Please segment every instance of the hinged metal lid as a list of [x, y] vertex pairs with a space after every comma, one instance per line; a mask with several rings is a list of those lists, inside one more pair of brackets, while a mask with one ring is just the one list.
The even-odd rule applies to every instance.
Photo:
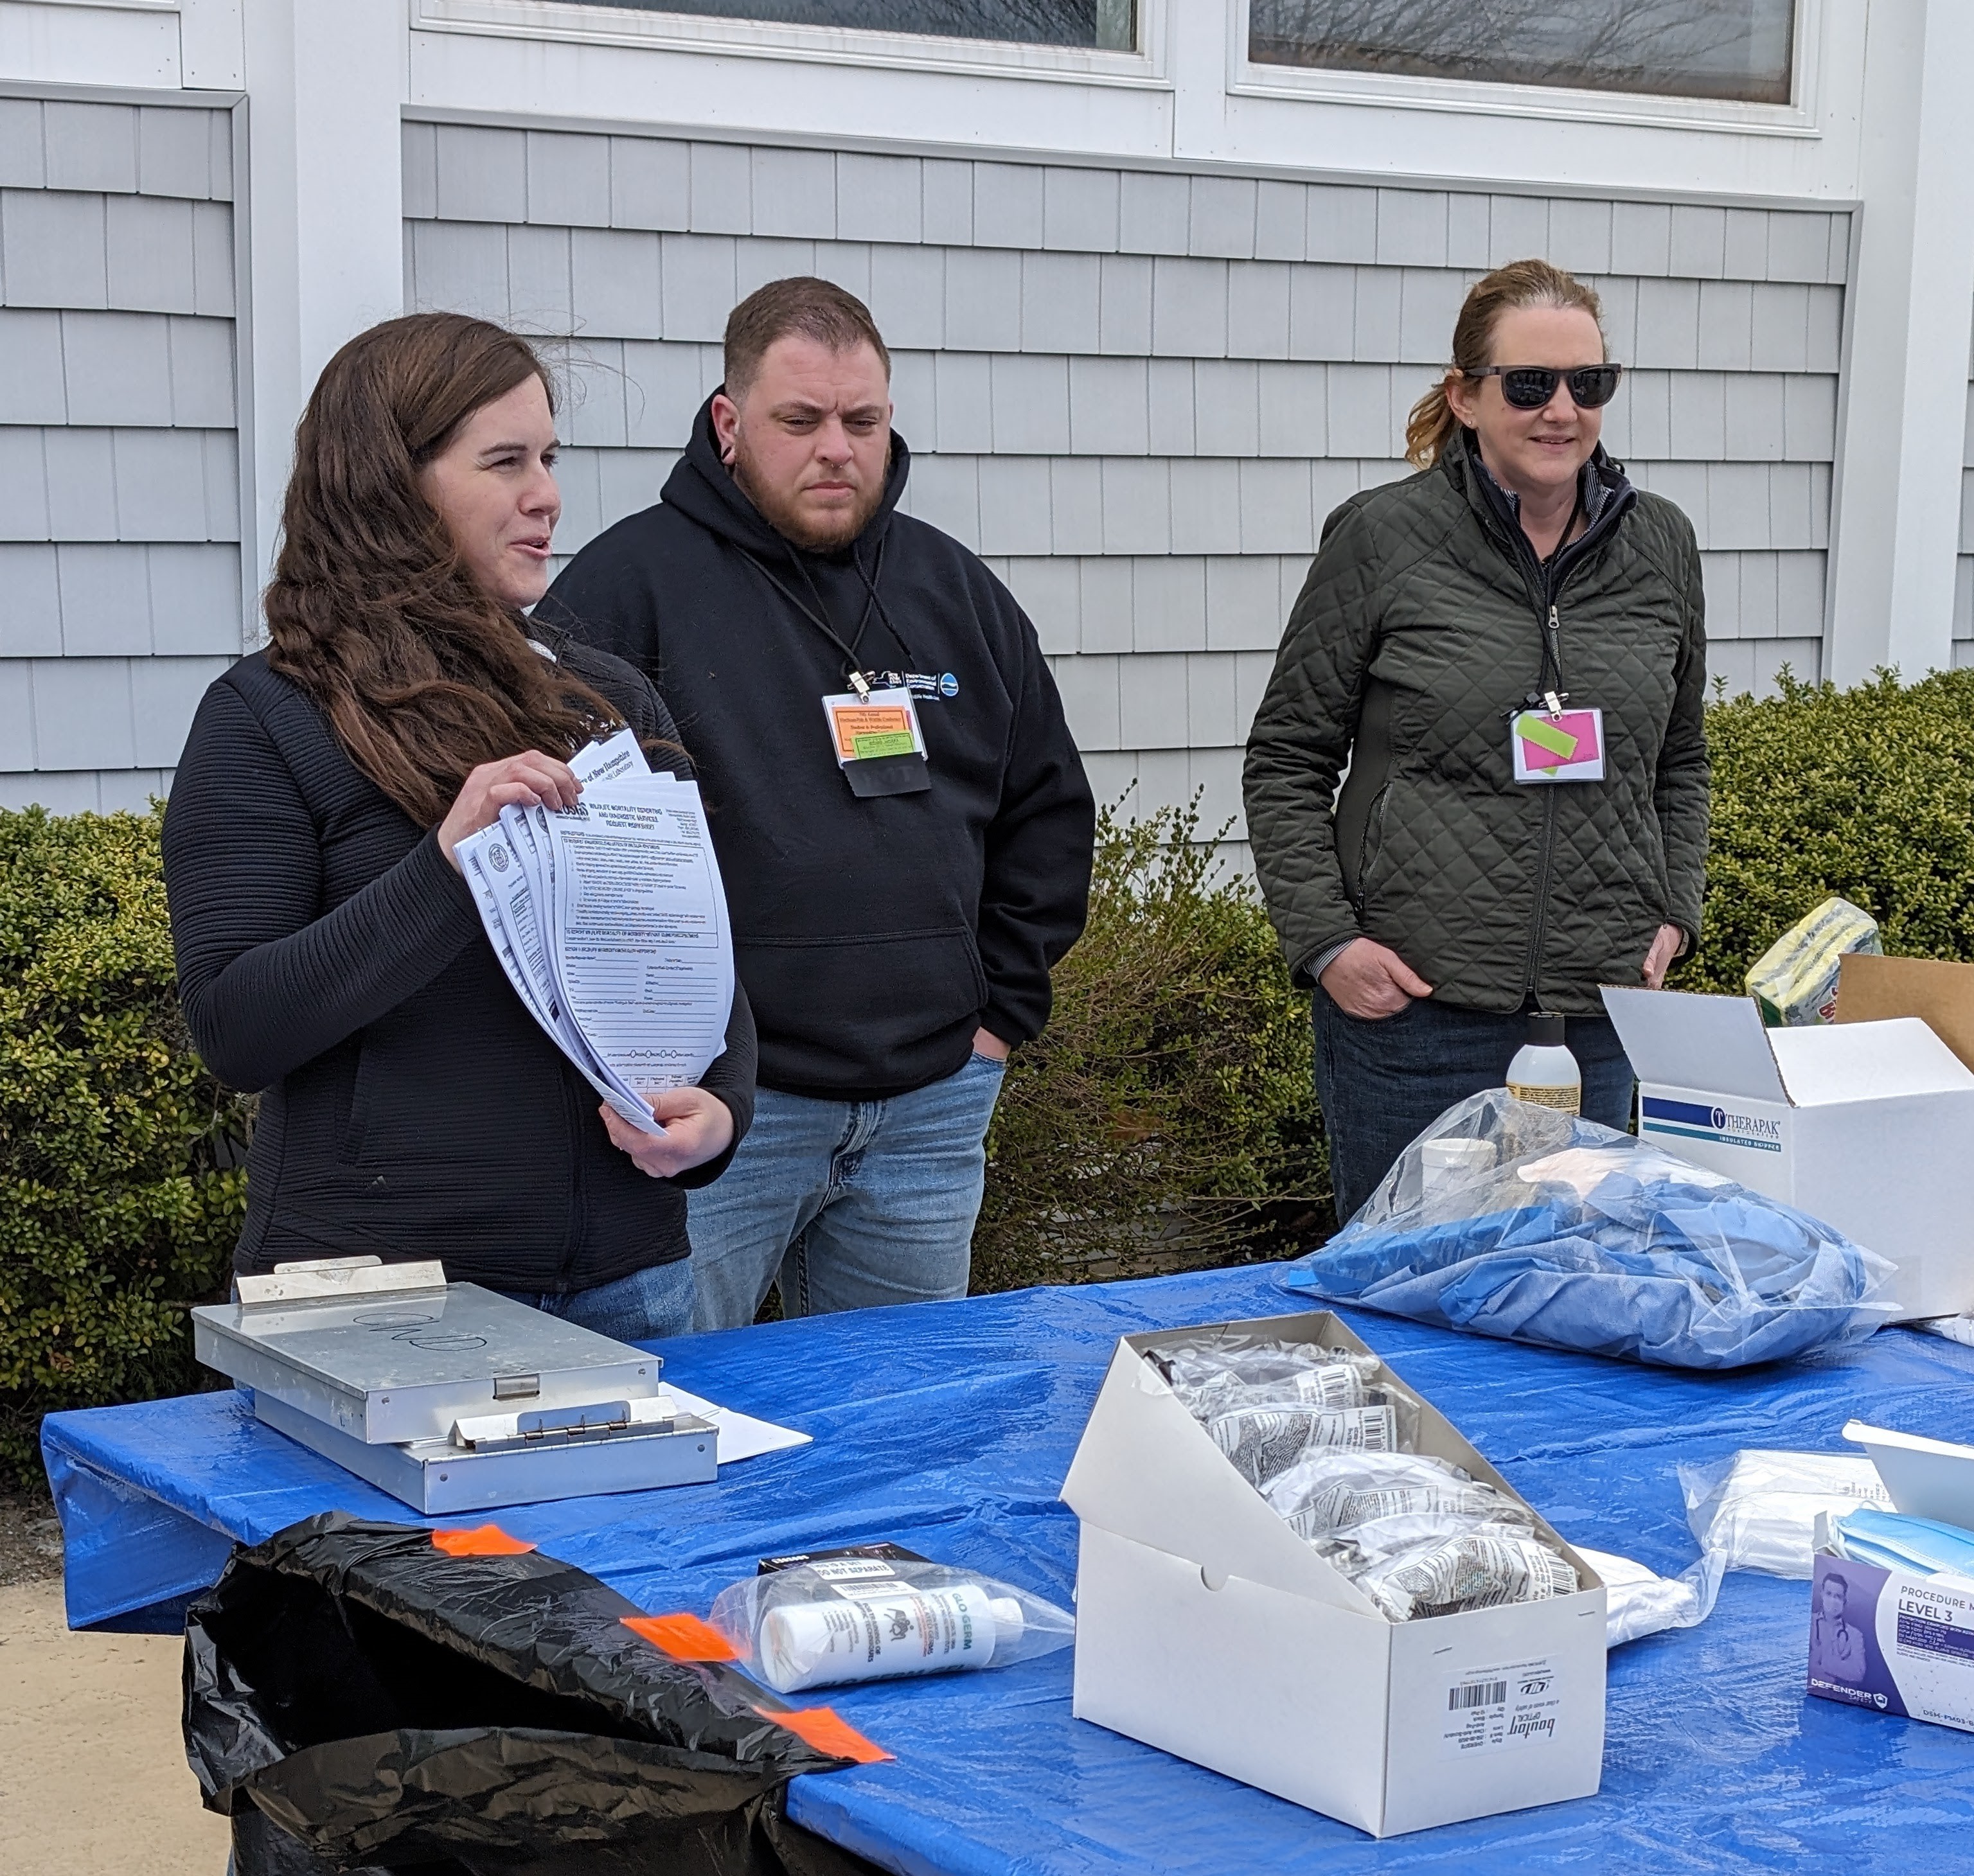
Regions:
[[661, 1390], [661, 1359], [469, 1283], [445, 1284], [440, 1265], [333, 1260], [307, 1267], [285, 1266], [264, 1278], [241, 1278], [241, 1301], [193, 1310], [197, 1357], [244, 1386], [270, 1394], [367, 1444], [450, 1438], [454, 1423], [498, 1411], [556, 1409], [649, 1398]]
[[401, 1297], [445, 1290], [446, 1280], [442, 1264], [435, 1259], [387, 1265], [375, 1255], [285, 1262], [270, 1273], [238, 1277], [235, 1286], [240, 1305], [251, 1311], [303, 1302], [326, 1300], [359, 1301], [374, 1297]]

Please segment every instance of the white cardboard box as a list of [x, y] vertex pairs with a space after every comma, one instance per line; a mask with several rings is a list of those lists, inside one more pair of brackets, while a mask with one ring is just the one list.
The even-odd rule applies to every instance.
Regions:
[[1605, 987], [1602, 997], [1640, 1082], [1640, 1133], [1675, 1154], [1824, 1221], [1897, 1266], [1894, 1298], [1901, 1319], [1952, 1314], [1974, 1306], [1974, 1073], [1917, 1017], [1802, 1027], [1766, 1029], [1753, 999]]
[[[1865, 1446], [1895, 1508], [1900, 1514], [1974, 1531], [1974, 1447], [1881, 1428], [1854, 1419], [1842, 1429], [1844, 1439]], [[1970, 1672], [1974, 1672], [1974, 1649], [1969, 1650]]]
[[[1576, 1565], [1585, 1589], [1565, 1598], [1395, 1624], [1291, 1529], [1225, 1457], [1143, 1354], [1198, 1330], [1170, 1330], [1121, 1338], [1061, 1491], [1080, 1520], [1074, 1714], [1382, 1837], [1595, 1793], [1600, 1781], [1604, 1724], [1606, 1593], [1600, 1579], [1541, 1519], [1537, 1525]], [[1513, 1495], [1512, 1489], [1439, 1413], [1423, 1404], [1417, 1446]], [[1332, 1314], [1320, 1312], [1221, 1326], [1369, 1353]]]

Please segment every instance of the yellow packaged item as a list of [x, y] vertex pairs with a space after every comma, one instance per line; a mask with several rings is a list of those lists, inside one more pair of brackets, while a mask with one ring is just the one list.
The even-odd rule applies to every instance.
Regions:
[[1845, 954], [1882, 953], [1877, 925], [1870, 915], [1839, 897], [1828, 898], [1772, 944], [1747, 973], [1746, 985], [1769, 1026], [1803, 1026], [1834, 1021], [1841, 960]]

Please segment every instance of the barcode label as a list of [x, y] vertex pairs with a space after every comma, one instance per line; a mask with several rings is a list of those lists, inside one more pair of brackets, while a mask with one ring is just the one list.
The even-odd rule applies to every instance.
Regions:
[[1441, 1683], [1447, 1689], [1447, 1715], [1440, 1723], [1439, 1756], [1454, 1759], [1543, 1744], [1555, 1739], [1562, 1713], [1561, 1679], [1552, 1659], [1543, 1658], [1513, 1663], [1471, 1663]]

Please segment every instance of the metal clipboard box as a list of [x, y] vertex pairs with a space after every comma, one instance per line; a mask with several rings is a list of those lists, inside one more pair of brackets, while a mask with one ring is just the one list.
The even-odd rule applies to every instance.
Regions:
[[663, 1387], [661, 1359], [468, 1283], [448, 1283], [437, 1262], [389, 1265], [366, 1257], [284, 1265], [270, 1275], [238, 1279], [239, 1301], [193, 1310], [195, 1355], [252, 1393], [257, 1418], [425, 1514], [438, 1514], [711, 1480], [716, 1474], [716, 1431], [709, 1422], [677, 1409]]

